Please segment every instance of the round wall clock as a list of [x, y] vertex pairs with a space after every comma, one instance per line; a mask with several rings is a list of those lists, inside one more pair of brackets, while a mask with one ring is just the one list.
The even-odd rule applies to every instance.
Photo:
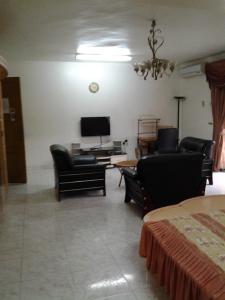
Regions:
[[89, 88], [90, 92], [94, 93], [98, 92], [99, 88], [99, 87], [98, 83], [94, 82], [92, 82], [91, 84], [90, 82]]

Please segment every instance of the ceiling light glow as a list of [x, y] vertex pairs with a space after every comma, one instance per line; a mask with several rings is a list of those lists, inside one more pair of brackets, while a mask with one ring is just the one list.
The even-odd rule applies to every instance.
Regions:
[[85, 61], [97, 61], [120, 62], [125, 62], [130, 61], [132, 60], [131, 56], [123, 55], [95, 55], [81, 54], [77, 54], [76, 56], [76, 60]]
[[132, 59], [131, 54], [129, 49], [124, 47], [93, 47], [85, 45], [82, 45], [78, 47], [76, 56], [76, 60], [87, 61], [98, 61], [119, 62], [124, 62], [131, 61]]
[[77, 50], [77, 54], [81, 54], [98, 55], [131, 55], [130, 51], [128, 48], [122, 47], [93, 47], [84, 45], [80, 45]]

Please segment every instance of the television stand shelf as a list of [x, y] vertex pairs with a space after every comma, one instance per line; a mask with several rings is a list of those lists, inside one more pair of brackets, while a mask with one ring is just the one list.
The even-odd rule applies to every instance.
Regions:
[[89, 148], [80, 148], [80, 154], [90, 154], [95, 155], [97, 160], [99, 164], [104, 164], [108, 166], [112, 166], [118, 162], [121, 161], [127, 160], [127, 154], [124, 152], [116, 150], [114, 147], [101, 147], [97, 149]]

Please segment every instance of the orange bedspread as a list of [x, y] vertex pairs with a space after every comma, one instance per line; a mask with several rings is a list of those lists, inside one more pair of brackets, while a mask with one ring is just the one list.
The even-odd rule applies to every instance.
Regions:
[[146, 257], [147, 268], [156, 275], [161, 285], [163, 285], [172, 300], [206, 300], [210, 299], [221, 300], [225, 300], [225, 211], [216, 211], [209, 214], [197, 214], [184, 217], [180, 217], [162, 221], [145, 223], [142, 230], [140, 246], [140, 255]]

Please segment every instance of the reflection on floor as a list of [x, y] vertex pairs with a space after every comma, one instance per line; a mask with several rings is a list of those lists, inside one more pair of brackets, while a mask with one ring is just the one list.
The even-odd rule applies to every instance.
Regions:
[[[124, 182], [119, 189], [118, 184], [120, 174], [117, 169], [107, 170], [107, 197], [102, 197], [101, 192], [96, 193], [94, 197], [83, 194], [65, 198], [61, 203], [56, 202], [53, 189], [53, 170], [42, 170], [30, 171], [28, 175], [29, 181], [28, 185], [18, 185], [10, 186], [8, 199], [4, 215], [0, 217], [0, 300], [85, 300], [89, 299], [114, 300], [164, 300], [168, 298], [152, 277], [146, 272], [145, 260], [139, 257], [138, 252], [139, 237], [142, 224], [140, 211], [132, 204], [128, 206], [123, 203], [124, 193]], [[207, 194], [225, 193], [225, 173], [217, 173], [214, 177], [214, 186], [207, 186]]]

